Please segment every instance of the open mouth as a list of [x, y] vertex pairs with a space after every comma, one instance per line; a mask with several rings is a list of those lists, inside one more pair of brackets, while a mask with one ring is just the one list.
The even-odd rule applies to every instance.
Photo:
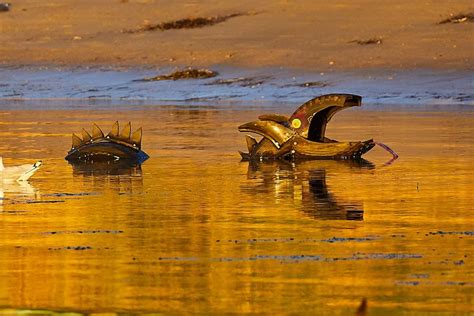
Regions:
[[260, 115], [258, 121], [253, 121], [239, 126], [239, 131], [253, 133], [264, 136], [259, 142], [250, 136], [246, 137], [249, 154], [241, 153], [243, 160], [280, 159], [358, 159], [375, 145], [373, 140], [361, 141], [341, 142], [327, 138], [325, 134], [327, 124], [336, 113], [344, 109], [361, 106], [361, 96], [346, 94], [328, 94], [311, 99], [302, 105], [289, 117], [277, 114]]

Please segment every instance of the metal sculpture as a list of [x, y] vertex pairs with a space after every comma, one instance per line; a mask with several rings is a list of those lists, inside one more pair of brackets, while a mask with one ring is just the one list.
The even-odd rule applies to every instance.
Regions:
[[254, 161], [270, 159], [285, 159], [289, 160], [308, 159], [359, 159], [377, 144], [371, 139], [366, 141], [340, 142], [325, 137], [326, 125], [335, 114], [344, 109], [361, 105], [361, 96], [346, 94], [329, 94], [314, 98], [300, 106], [290, 117], [273, 114], [259, 116], [259, 120], [240, 125], [238, 131], [255, 133], [264, 137], [259, 141], [246, 134], [248, 153], [241, 152], [242, 159]]
[[110, 131], [106, 136], [96, 124], [93, 124], [92, 135], [83, 128], [81, 135], [72, 134], [72, 147], [65, 159], [74, 164], [110, 163], [121, 162], [119, 163], [141, 164], [150, 157], [141, 150], [142, 132], [142, 128], [137, 129], [135, 132], [131, 133], [131, 122], [127, 123], [124, 128], [120, 131], [118, 122], [115, 122]]

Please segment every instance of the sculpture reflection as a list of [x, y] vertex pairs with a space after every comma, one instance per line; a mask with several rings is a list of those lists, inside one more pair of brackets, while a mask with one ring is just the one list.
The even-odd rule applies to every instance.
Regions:
[[85, 162], [85, 163], [77, 162], [79, 163], [71, 163], [73, 170], [73, 176], [95, 176], [114, 175], [118, 176], [122, 175], [127, 176], [136, 176], [141, 177], [142, 173], [141, 164], [131, 164], [130, 162], [121, 160], [116, 162], [111, 163], [105, 162], [94, 162], [93, 164]]
[[129, 161], [122, 160], [112, 163], [105, 162], [83, 163], [70, 163], [72, 167], [75, 180], [92, 183], [93, 187], [93, 190], [102, 191], [108, 191], [115, 192], [119, 194], [125, 194], [138, 193], [143, 191], [143, 182], [141, 164], [130, 164]]
[[274, 194], [276, 198], [293, 198], [296, 206], [299, 206], [304, 213], [313, 218], [319, 219], [342, 220], [363, 220], [363, 207], [361, 202], [345, 201], [337, 198], [329, 189], [326, 180], [326, 175], [328, 171], [332, 173], [340, 173], [349, 171], [352, 169], [372, 169], [374, 166], [369, 162], [365, 160], [341, 161], [328, 161], [315, 160], [296, 163], [284, 161], [250, 162], [248, 168], [248, 179], [252, 179], [261, 180], [261, 183], [251, 187], [248, 191], [254, 194], [266, 192]]

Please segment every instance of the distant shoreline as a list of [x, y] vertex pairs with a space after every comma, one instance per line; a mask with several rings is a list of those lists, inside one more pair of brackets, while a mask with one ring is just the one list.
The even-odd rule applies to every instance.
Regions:
[[463, 105], [474, 106], [474, 94], [472, 88], [474, 73], [469, 70], [439, 70], [427, 69], [411, 70], [369, 69], [346, 71], [315, 72], [281, 68], [241, 68], [221, 66], [216, 65], [208, 68], [214, 72], [213, 77], [201, 79], [146, 81], [142, 79], [168, 75], [177, 69], [185, 69], [184, 67], [155, 69], [146, 67], [131, 68], [127, 67], [40, 67], [36, 66], [20, 67], [0, 67], [0, 104], [17, 103], [35, 103], [35, 100], [47, 102], [81, 103], [80, 100], [85, 100], [89, 103], [142, 104], [243, 104], [299, 104], [318, 95], [333, 93], [348, 93], [362, 95], [364, 104], [379, 105], [439, 105]]

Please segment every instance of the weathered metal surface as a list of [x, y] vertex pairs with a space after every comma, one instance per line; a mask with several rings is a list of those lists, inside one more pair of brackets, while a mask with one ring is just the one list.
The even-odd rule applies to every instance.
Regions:
[[105, 136], [101, 129], [94, 123], [92, 130], [92, 135], [83, 128], [80, 136], [76, 134], [72, 134], [72, 147], [65, 159], [72, 163], [79, 163], [120, 162], [127, 162], [131, 164], [139, 164], [150, 158], [147, 154], [141, 150], [142, 132], [141, 127], [132, 133], [130, 122], [126, 124], [124, 128], [120, 132], [119, 123], [115, 122], [110, 132]]
[[264, 136], [260, 142], [247, 138], [248, 153], [241, 153], [243, 160], [286, 159], [358, 159], [375, 146], [373, 140], [350, 142], [339, 142], [325, 137], [326, 126], [335, 113], [346, 108], [361, 105], [361, 96], [346, 94], [331, 94], [317, 97], [303, 104], [288, 119], [285, 115], [272, 114], [259, 116], [259, 121], [250, 122], [239, 126], [239, 131], [255, 133]]

